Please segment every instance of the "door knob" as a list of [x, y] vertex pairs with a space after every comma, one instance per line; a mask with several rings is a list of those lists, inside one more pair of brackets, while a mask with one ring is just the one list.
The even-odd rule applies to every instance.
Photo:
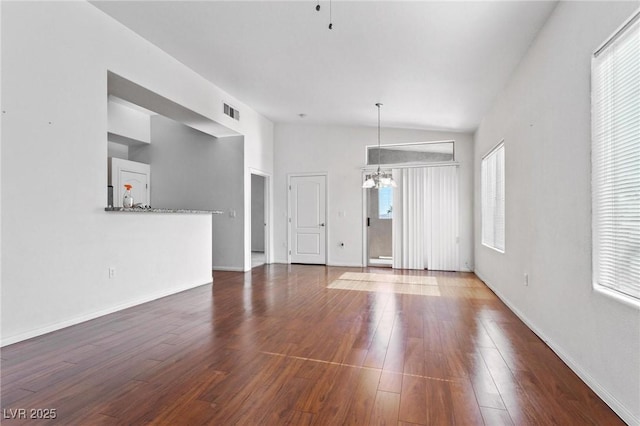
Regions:
[[320, 226], [323, 227], [325, 226], [325, 223], [321, 223]]

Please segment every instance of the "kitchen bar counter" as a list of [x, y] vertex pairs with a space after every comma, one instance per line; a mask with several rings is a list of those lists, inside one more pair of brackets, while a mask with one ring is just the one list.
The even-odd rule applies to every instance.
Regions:
[[211, 214], [220, 215], [225, 213], [219, 210], [203, 210], [181, 209], [155, 208], [134, 208], [110, 207], [106, 207], [105, 211], [109, 212], [124, 213], [156, 213], [199, 214]]

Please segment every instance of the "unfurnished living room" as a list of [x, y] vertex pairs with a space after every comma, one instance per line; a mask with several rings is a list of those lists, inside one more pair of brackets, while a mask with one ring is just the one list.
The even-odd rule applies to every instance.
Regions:
[[640, 1], [357, 1], [335, 0], [251, 1], [0, 1], [1, 36], [0, 257], [0, 399], [2, 424], [331, 425], [640, 425]]

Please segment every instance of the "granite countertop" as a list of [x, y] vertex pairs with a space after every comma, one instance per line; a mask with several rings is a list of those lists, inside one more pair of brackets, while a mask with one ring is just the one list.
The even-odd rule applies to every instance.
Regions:
[[219, 210], [204, 210], [182, 209], [154, 208], [146, 208], [136, 207], [132, 208], [112, 207], [106, 207], [104, 211], [111, 212], [141, 213], [167, 213], [190, 214], [213, 214], [220, 215], [225, 213]]

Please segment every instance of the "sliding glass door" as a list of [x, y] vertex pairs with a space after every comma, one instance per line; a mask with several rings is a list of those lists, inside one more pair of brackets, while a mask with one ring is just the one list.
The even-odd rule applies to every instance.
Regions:
[[367, 190], [367, 230], [368, 252], [368, 266], [392, 266], [392, 239], [393, 205], [393, 187], [376, 189], [372, 188]]

